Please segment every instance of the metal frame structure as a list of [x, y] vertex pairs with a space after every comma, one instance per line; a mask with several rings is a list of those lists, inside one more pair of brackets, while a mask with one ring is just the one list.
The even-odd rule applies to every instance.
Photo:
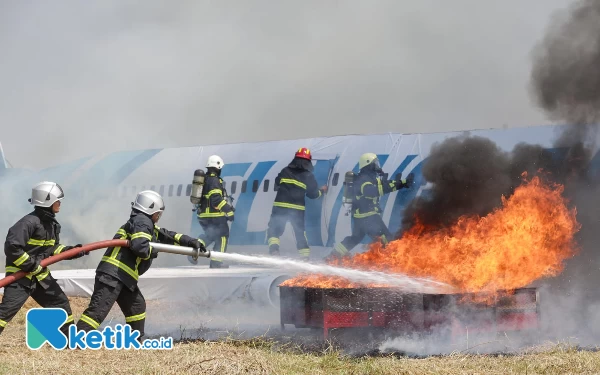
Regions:
[[470, 294], [408, 294], [392, 288], [368, 288], [326, 289], [280, 286], [280, 313], [282, 330], [287, 323], [299, 328], [323, 328], [323, 338], [327, 340], [330, 329], [367, 327], [380, 328], [401, 333], [431, 333], [438, 329], [447, 329], [453, 337], [468, 332], [497, 332], [535, 329], [539, 328], [539, 297], [536, 288], [527, 288], [517, 289], [513, 293], [501, 292], [480, 303], [485, 296]]

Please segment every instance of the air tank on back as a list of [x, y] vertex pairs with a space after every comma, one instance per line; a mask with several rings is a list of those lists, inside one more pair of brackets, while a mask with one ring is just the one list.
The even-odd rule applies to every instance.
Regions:
[[194, 173], [194, 175], [192, 183], [192, 187], [190, 196], [190, 200], [192, 204], [196, 205], [200, 204], [201, 200], [203, 187], [205, 180], [205, 172], [201, 169], [197, 169]]
[[354, 192], [353, 191], [353, 186], [355, 174], [351, 171], [345, 172], [344, 185], [343, 204], [352, 204]]

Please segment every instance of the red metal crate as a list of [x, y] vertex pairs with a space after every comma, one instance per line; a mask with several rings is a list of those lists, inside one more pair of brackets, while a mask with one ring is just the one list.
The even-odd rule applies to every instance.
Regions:
[[336, 328], [375, 327], [406, 333], [430, 333], [438, 327], [450, 327], [453, 335], [459, 335], [466, 331], [477, 332], [510, 331], [537, 328], [539, 323], [539, 310], [538, 295], [535, 288], [523, 288], [497, 298], [489, 304], [464, 302], [475, 295], [467, 294], [454, 294], [450, 295], [432, 294], [408, 294], [392, 288], [370, 288], [326, 289], [280, 286], [281, 325], [292, 324], [298, 328], [322, 328], [324, 337], [327, 338], [329, 329]]

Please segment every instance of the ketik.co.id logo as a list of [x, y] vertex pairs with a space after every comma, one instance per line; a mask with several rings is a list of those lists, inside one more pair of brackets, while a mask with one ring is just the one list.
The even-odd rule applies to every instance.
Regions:
[[157, 339], [146, 339], [143, 343], [139, 343], [140, 332], [132, 329], [129, 325], [118, 325], [114, 328], [107, 326], [102, 331], [94, 330], [86, 332], [77, 330], [75, 325], [69, 325], [69, 339], [59, 330], [67, 320], [68, 315], [65, 310], [58, 308], [33, 308], [26, 313], [26, 343], [29, 349], [36, 350], [41, 348], [46, 342], [55, 349], [63, 351], [67, 346], [71, 349], [89, 349], [96, 350], [104, 347], [108, 349], [172, 349], [174, 340], [170, 337]]

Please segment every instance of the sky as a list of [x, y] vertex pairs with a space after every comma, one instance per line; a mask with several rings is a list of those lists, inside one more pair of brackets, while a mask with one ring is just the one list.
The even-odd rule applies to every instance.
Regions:
[[76, 1], [59, 0], [50, 2], [0, 2], [0, 140], [11, 166], [37, 169], [106, 151], [218, 144], [337, 135], [392, 132], [409, 133], [539, 125], [551, 123], [542, 110], [536, 108], [529, 89], [533, 46], [541, 40], [554, 12], [570, 5], [570, 0], [451, 0], [392, 0], [200, 1], [112, 0]]

